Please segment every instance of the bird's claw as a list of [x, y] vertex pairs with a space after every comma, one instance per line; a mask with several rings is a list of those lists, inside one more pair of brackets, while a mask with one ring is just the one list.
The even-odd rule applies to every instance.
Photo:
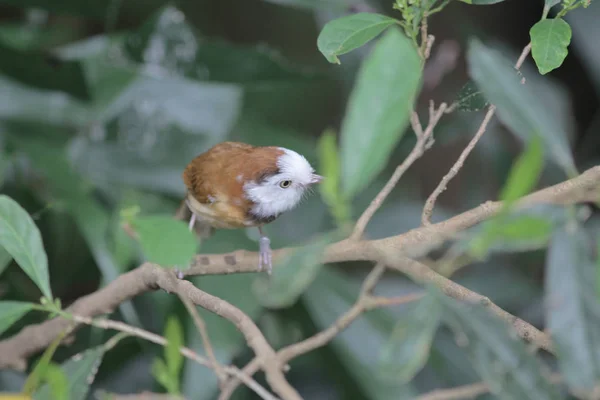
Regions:
[[272, 252], [270, 246], [270, 238], [264, 236], [259, 239], [259, 271], [263, 271], [266, 267], [267, 274], [271, 275], [272, 271]]
[[177, 268], [174, 268], [174, 273], [176, 277], [180, 280], [182, 280], [184, 277], [184, 275], [182, 271]]

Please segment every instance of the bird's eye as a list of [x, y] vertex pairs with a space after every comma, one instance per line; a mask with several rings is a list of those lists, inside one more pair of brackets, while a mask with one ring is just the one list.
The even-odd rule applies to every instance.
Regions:
[[283, 188], [287, 188], [291, 185], [292, 181], [290, 180], [284, 180], [280, 182], [280, 187]]

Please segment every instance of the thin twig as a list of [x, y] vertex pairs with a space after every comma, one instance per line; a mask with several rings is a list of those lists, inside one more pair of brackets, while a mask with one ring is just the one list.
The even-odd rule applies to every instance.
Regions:
[[224, 384], [227, 378], [223, 370], [223, 368], [216, 358], [214, 352], [207, 330], [206, 325], [195, 306], [190, 301], [187, 297], [178, 294], [192, 318], [201, 337], [208, 357], [218, 379], [220, 387]]
[[411, 121], [417, 137], [417, 141], [413, 149], [408, 156], [396, 169], [394, 173], [384, 187], [373, 200], [357, 221], [356, 225], [350, 239], [357, 240], [362, 236], [368, 223], [376, 211], [378, 210], [404, 174], [413, 163], [422, 156], [425, 151], [433, 144], [432, 139], [433, 131], [439, 120], [447, 107], [446, 103], [442, 103], [438, 109], [433, 112], [427, 127], [423, 132], [416, 113], [412, 113]]
[[[318, 333], [300, 342], [288, 346], [278, 351], [277, 355], [281, 363], [287, 363], [294, 358], [298, 356], [312, 351], [325, 345], [335, 338], [340, 332], [344, 330], [365, 311], [380, 307], [393, 306], [404, 304], [420, 299], [424, 293], [414, 293], [402, 296], [390, 298], [382, 297], [374, 297], [370, 294], [374, 288], [386, 269], [383, 263], [378, 263], [368, 275], [363, 282], [358, 299], [352, 307], [334, 321], [329, 327]], [[229, 399], [239, 384], [238, 380], [232, 379], [223, 390], [218, 400], [225, 400]], [[258, 360], [255, 358], [241, 370], [248, 376], [252, 376], [259, 368]]]
[[[461, 154], [458, 159], [447, 174], [443, 178], [426, 201], [422, 214], [422, 225], [426, 226], [431, 225], [431, 218], [437, 199], [442, 192], [446, 190], [448, 184], [459, 172], [462, 168], [466, 159], [475, 147], [478, 142], [485, 132], [490, 121], [494, 115], [496, 110], [496, 106], [491, 104], [482, 122], [475, 135]], [[531, 43], [529, 43], [522, 51], [515, 65], [516, 70], [520, 69], [531, 49]]]
[[[138, 337], [156, 344], [163, 346], [168, 345], [168, 340], [161, 336], [137, 327], [132, 326], [122, 322], [108, 319], [94, 319], [78, 315], [69, 315], [74, 321], [103, 329], [110, 329], [125, 333], [129, 335]], [[278, 400], [275, 396], [271, 395], [268, 391], [249, 376], [245, 375], [238, 368], [231, 366], [223, 367], [223, 371], [235, 377], [251, 389], [264, 400]], [[181, 347], [180, 352], [183, 356], [201, 365], [211, 368], [213, 368], [213, 364], [208, 360], [187, 347]]]

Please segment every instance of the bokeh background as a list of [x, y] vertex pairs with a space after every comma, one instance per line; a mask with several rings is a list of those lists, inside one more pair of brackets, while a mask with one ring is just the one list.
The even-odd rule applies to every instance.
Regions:
[[[0, 191], [13, 197], [31, 213], [42, 233], [48, 255], [53, 293], [66, 305], [116, 278], [144, 260], [138, 246], [120, 227], [120, 211], [136, 204], [147, 214], [174, 214], [184, 194], [181, 172], [192, 157], [222, 140], [237, 140], [259, 145], [280, 145], [298, 150], [318, 167], [316, 141], [326, 128], [338, 129], [358, 66], [371, 45], [342, 56], [342, 65], [330, 65], [317, 50], [316, 39], [325, 22], [361, 9], [396, 16], [390, 0], [364, 2], [349, 0], [196, 1], [128, 0], [1, 0], [0, 5]], [[468, 38], [478, 36], [517, 56], [529, 40], [528, 30], [541, 16], [543, 0], [508, 0], [492, 6], [472, 6], [455, 1], [428, 22], [436, 40], [417, 109], [425, 117], [429, 99], [451, 102], [469, 78], [463, 55]], [[539, 97], [560, 120], [570, 136], [579, 170], [598, 164], [600, 153], [600, 51], [600, 2], [567, 15], [574, 32], [569, 55], [561, 68], [541, 78], [530, 59], [522, 70]], [[306, 399], [398, 399], [399, 389], [378, 383], [377, 356], [395, 323], [411, 306], [369, 312], [329, 345], [293, 361], [289, 379]], [[361, 262], [326, 268], [296, 304], [276, 311], [261, 306], [253, 275], [194, 278], [199, 287], [233, 303], [253, 317], [275, 348], [298, 341], [326, 327], [354, 302], [360, 280], [369, 268]], [[482, 111], [456, 112], [442, 119], [435, 132], [436, 145], [412, 167], [368, 226], [367, 235], [373, 239], [401, 233], [419, 225], [423, 202], [454, 162], [483, 119]], [[506, 310], [540, 327], [542, 319], [543, 250], [516, 255], [503, 255], [460, 270], [452, 279], [486, 295]], [[496, 197], [521, 146], [514, 136], [495, 119], [465, 166], [440, 199], [433, 220], [443, 219]], [[149, 373], [154, 358], [163, 354], [160, 347], [129, 338], [106, 355], [91, 389], [120, 393], [163, 390]], [[437, 333], [429, 362], [411, 384], [418, 393], [478, 381], [477, 375], [447, 329]], [[113, 317], [161, 333], [168, 315], [178, 315], [184, 324], [187, 345], [202, 353], [202, 344], [182, 305], [170, 295], [157, 291], [125, 303]], [[333, 219], [318, 193], [268, 227], [274, 247], [294, 245], [334, 227]], [[219, 359], [242, 366], [253, 357], [239, 333], [227, 321], [204, 312]], [[38, 301], [40, 292], [14, 263], [2, 262], [0, 266], [0, 299]], [[211, 370], [186, 362], [181, 379], [181, 392], [190, 399], [216, 399], [217, 383]], [[392, 154], [388, 168], [351, 204], [356, 218], [411, 149], [415, 140], [409, 132]], [[221, 231], [202, 245], [202, 252], [225, 252], [241, 248], [256, 250], [255, 233], [241, 231]], [[106, 340], [112, 333], [84, 327], [73, 345], [58, 350], [57, 362]], [[390, 274], [377, 289], [381, 294], [398, 295], [418, 290], [409, 280]], [[0, 391], [19, 391], [26, 374], [0, 370]], [[547, 165], [539, 186], [554, 184], [564, 179], [562, 173]], [[33, 313], [11, 328], [9, 334], [45, 317]], [[238, 400], [255, 398], [242, 387], [235, 393]]]

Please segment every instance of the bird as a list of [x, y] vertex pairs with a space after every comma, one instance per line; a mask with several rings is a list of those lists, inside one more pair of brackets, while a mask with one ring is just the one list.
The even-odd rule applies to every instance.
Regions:
[[215, 229], [233, 229], [255, 227], [259, 230], [259, 271], [265, 270], [270, 275], [272, 271], [272, 253], [269, 237], [265, 234], [263, 226], [272, 222], [285, 212], [295, 208], [310, 191], [312, 186], [322, 181], [323, 177], [315, 173], [314, 169], [304, 156], [293, 150], [287, 148], [274, 146], [256, 146], [239, 142], [228, 141], [217, 144], [194, 158], [187, 164], [182, 175], [187, 193], [184, 201], [191, 215], [189, 222], [189, 229], [198, 231], [201, 237], [209, 237]]

